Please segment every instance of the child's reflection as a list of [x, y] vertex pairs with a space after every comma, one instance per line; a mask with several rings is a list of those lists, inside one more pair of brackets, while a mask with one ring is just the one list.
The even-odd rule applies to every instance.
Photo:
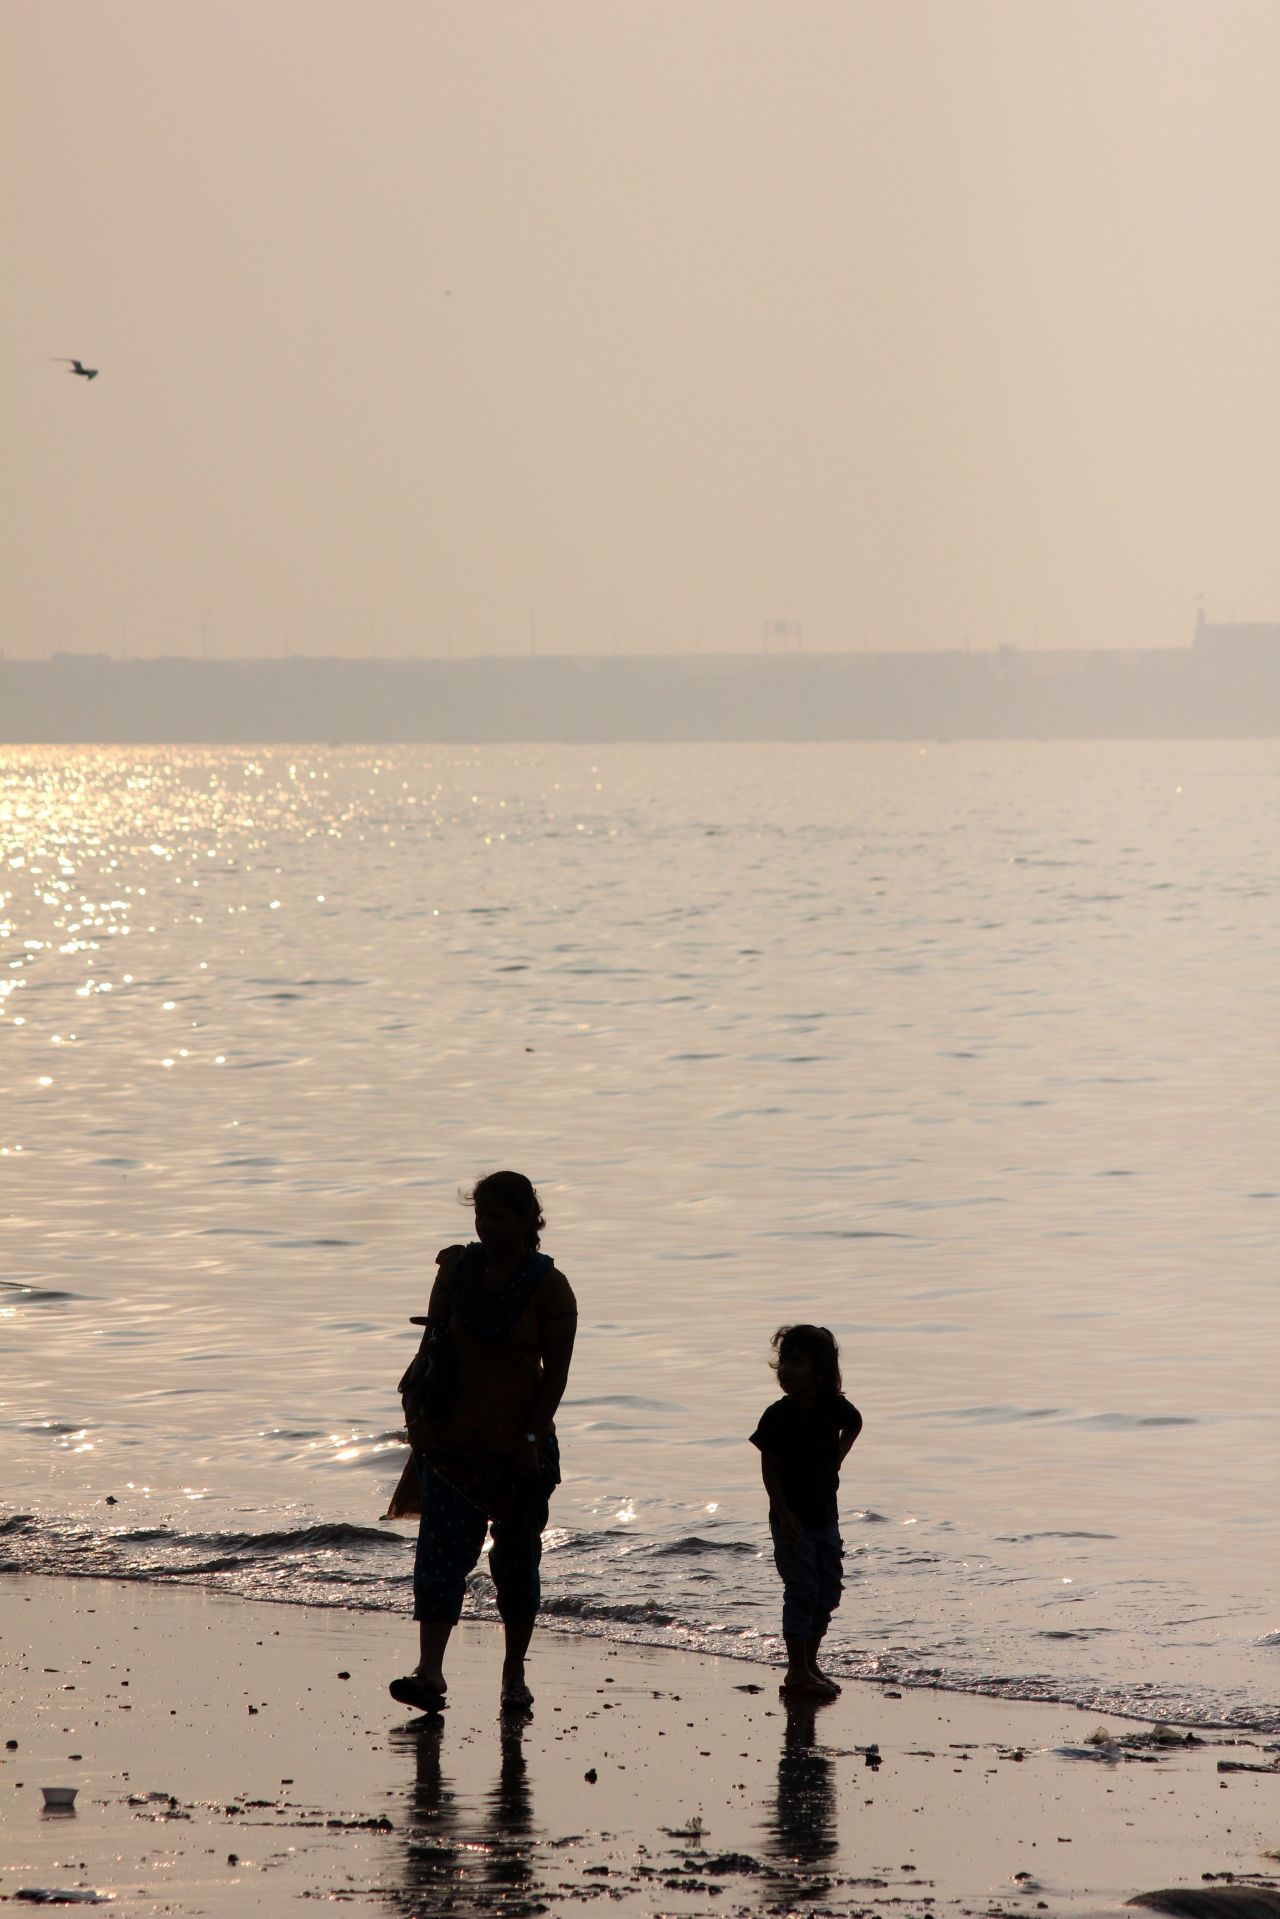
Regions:
[[801, 1696], [788, 1704], [783, 1746], [779, 1756], [776, 1801], [771, 1817], [766, 1820], [770, 1849], [780, 1867], [813, 1871], [831, 1861], [838, 1848], [834, 1775], [829, 1754], [816, 1742], [816, 1713], [822, 1703]]

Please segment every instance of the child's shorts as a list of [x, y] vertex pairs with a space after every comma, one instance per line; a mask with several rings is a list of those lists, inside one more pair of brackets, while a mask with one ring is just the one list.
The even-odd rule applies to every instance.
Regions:
[[805, 1528], [800, 1541], [788, 1541], [771, 1515], [770, 1524], [776, 1566], [783, 1582], [783, 1636], [788, 1639], [809, 1640], [823, 1636], [841, 1599], [843, 1546], [838, 1524]]

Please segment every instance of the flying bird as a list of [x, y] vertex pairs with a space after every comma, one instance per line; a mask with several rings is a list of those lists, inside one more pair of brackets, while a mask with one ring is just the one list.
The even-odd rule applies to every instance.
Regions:
[[67, 356], [50, 356], [58, 362], [69, 365], [73, 373], [91, 380], [98, 376], [98, 369], [92, 369], [85, 367], [79, 359], [71, 359]]

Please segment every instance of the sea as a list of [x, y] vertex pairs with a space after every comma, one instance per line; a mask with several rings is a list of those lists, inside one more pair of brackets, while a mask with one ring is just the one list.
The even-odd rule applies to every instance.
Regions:
[[[577, 1290], [581, 1329], [559, 1426], [565, 1470], [544, 1544], [544, 1629], [776, 1662], [781, 1612], [752, 1427], [777, 1392], [768, 1364], [774, 1329], [802, 1319], [831, 1327], [865, 1429], [842, 1474], [846, 1590], [827, 1645], [840, 1676], [1075, 1705], [1175, 1723], [1280, 1732], [1280, 1078], [1280, 754], [1274, 741], [3, 749], [0, 1013], [0, 1570], [193, 1586], [291, 1604], [403, 1615], [408, 1656], [413, 1526], [381, 1519], [405, 1458], [397, 1393], [441, 1247], [469, 1237], [465, 1189], [495, 1167], [526, 1171], [543, 1197], [548, 1249]], [[467, 1609], [494, 1613], [483, 1561]]]

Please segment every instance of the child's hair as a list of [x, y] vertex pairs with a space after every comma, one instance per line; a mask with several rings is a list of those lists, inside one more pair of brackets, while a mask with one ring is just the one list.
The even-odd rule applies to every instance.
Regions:
[[531, 1247], [538, 1248], [540, 1234], [546, 1223], [536, 1190], [526, 1176], [508, 1169], [488, 1174], [479, 1180], [470, 1192], [460, 1192], [459, 1199], [466, 1206], [476, 1206], [485, 1198], [490, 1198], [510, 1212], [528, 1221], [528, 1234]]
[[843, 1391], [838, 1345], [830, 1330], [825, 1327], [811, 1324], [797, 1324], [780, 1326], [770, 1341], [775, 1357], [770, 1363], [775, 1372], [789, 1351], [802, 1353], [809, 1358], [814, 1368], [820, 1392], [834, 1395]]

